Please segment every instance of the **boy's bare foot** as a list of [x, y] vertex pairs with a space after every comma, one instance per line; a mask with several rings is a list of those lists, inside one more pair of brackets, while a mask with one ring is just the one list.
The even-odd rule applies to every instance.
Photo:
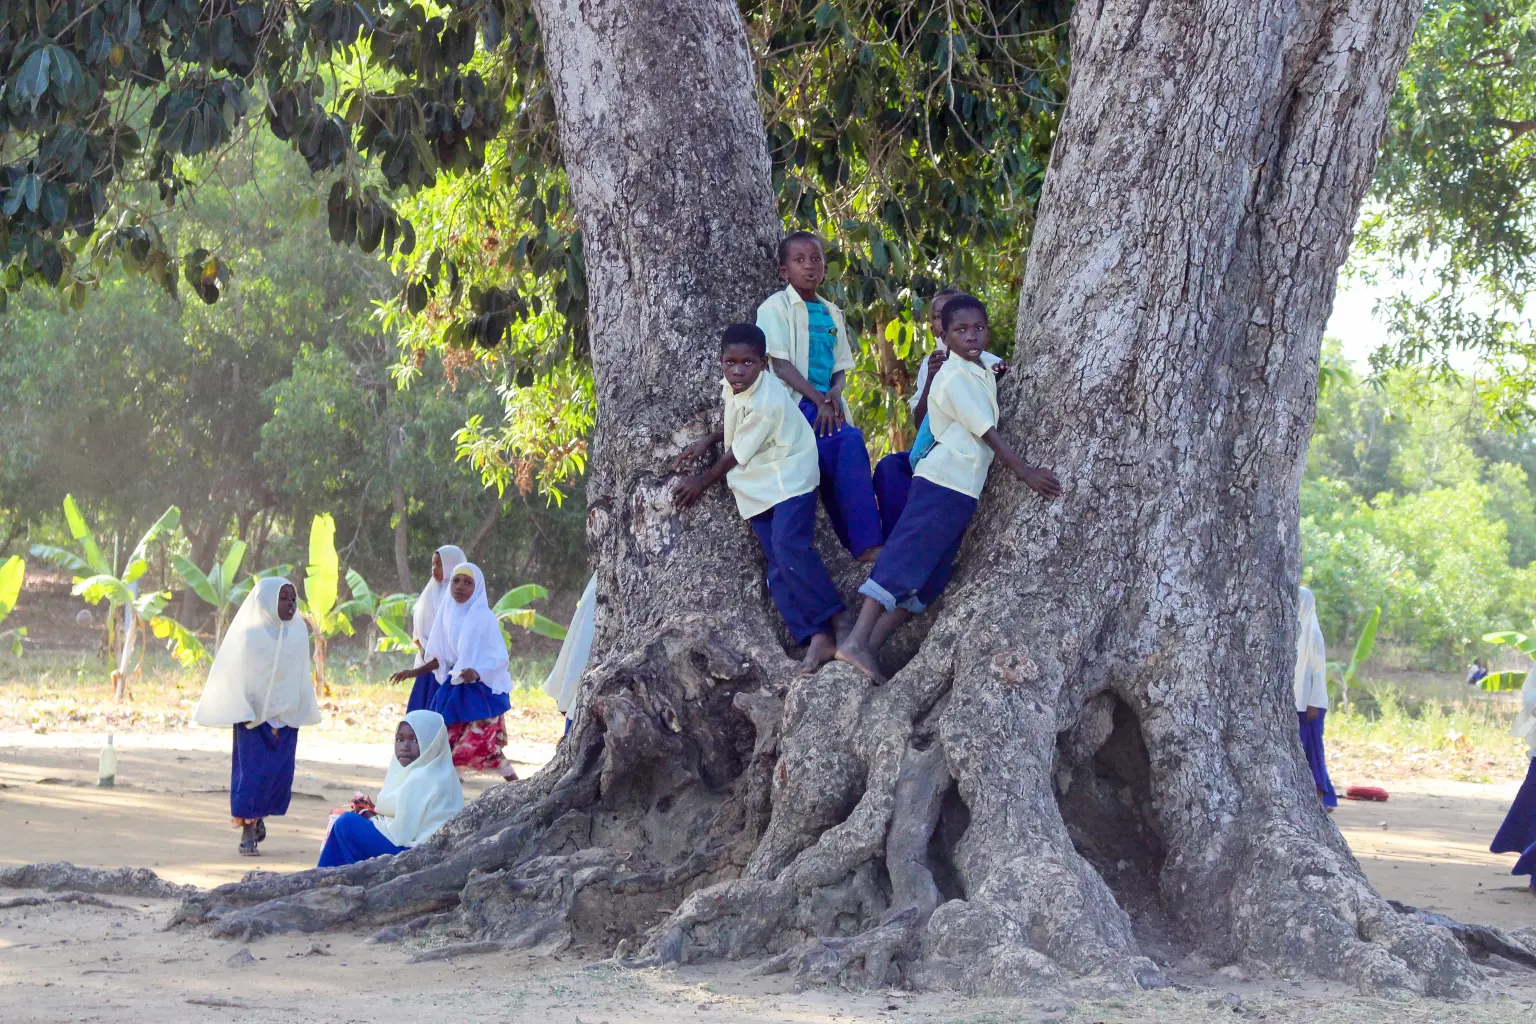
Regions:
[[872, 652], [861, 646], [846, 643], [838, 646], [835, 655], [836, 659], [852, 666], [866, 676], [876, 686], [882, 685], [887, 681], [881, 670], [877, 660]]
[[818, 633], [809, 641], [798, 675], [807, 676], [814, 674], [821, 667], [834, 659], [836, 654], [836, 645], [832, 637], [826, 633]]
[[862, 564], [872, 564], [876, 561], [883, 550], [883, 546], [876, 546], [867, 549], [856, 558], [856, 561]]

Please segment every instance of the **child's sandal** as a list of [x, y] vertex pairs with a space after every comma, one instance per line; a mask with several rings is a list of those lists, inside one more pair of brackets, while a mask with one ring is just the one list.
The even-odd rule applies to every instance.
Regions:
[[242, 837], [239, 847], [239, 855], [246, 857], [255, 857], [260, 855], [257, 846], [259, 841], [256, 837], [256, 826], [247, 822], [242, 829]]
[[256, 842], [264, 842], [267, 837], [267, 830], [263, 819], [258, 819], [255, 823], [255, 838]]

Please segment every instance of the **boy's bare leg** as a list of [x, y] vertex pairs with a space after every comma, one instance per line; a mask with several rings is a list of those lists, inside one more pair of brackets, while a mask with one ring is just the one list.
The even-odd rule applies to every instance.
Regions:
[[877, 652], [881, 649], [891, 633], [907, 622], [913, 617], [914, 613], [905, 609], [898, 608], [893, 611], [882, 615], [875, 625], [870, 634], [867, 645], [870, 650]]
[[820, 667], [833, 660], [836, 655], [836, 642], [831, 634], [823, 631], [813, 636], [807, 646], [805, 654], [798, 675], [809, 675], [815, 673]]
[[835, 642], [838, 646], [850, 635], [856, 624], [857, 616], [852, 610], [846, 609], [832, 618], [832, 625]]
[[878, 545], [867, 549], [856, 558], [856, 562], [863, 564], [872, 564], [876, 561], [883, 550], [883, 545]]
[[880, 620], [887, 614], [879, 602], [871, 598], [866, 597], [852, 632], [838, 645], [835, 656], [839, 660], [851, 665], [865, 675], [876, 685], [881, 685], [886, 681], [870, 643], [871, 638]]

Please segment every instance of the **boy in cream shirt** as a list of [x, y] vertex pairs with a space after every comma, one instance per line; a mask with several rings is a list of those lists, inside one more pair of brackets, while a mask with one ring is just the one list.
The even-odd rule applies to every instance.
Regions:
[[824, 249], [817, 236], [804, 231], [789, 234], [779, 246], [780, 274], [787, 286], [764, 301], [757, 310], [757, 325], [764, 333], [773, 373], [799, 397], [799, 410], [814, 427], [820, 474], [820, 489], [830, 522], [843, 545], [858, 561], [873, 562], [883, 541], [868, 452], [862, 432], [850, 423], [843, 396], [847, 372], [855, 366], [850, 335], [839, 307], [817, 294], [826, 274]]
[[760, 328], [750, 324], [733, 324], [723, 332], [720, 357], [724, 376], [724, 428], [690, 445], [673, 464], [679, 470], [686, 460], [705, 456], [713, 445], [723, 440], [727, 449], [721, 458], [702, 474], [680, 480], [676, 486], [677, 502], [682, 507], [692, 506], [709, 487], [725, 476], [742, 516], [751, 523], [764, 551], [768, 590], [795, 641], [806, 648], [803, 671], [812, 671], [834, 657], [833, 618], [846, 609], [814, 545], [814, 524], [819, 473], [815, 436], [785, 385], [767, 369], [766, 341]]
[[878, 651], [889, 633], [937, 599], [951, 578], [953, 564], [987, 478], [994, 454], [1031, 489], [1048, 498], [1060, 496], [1060, 484], [1049, 470], [1025, 464], [996, 430], [999, 416], [995, 375], [980, 362], [988, 334], [987, 311], [979, 299], [964, 294], [953, 297], [943, 306], [942, 321], [945, 342], [951, 354], [934, 376], [926, 412], [935, 444], [916, 467], [908, 501], [868, 580], [859, 589], [865, 600], [854, 629], [837, 650], [836, 657], [856, 667], [878, 685], [886, 680], [878, 663]]

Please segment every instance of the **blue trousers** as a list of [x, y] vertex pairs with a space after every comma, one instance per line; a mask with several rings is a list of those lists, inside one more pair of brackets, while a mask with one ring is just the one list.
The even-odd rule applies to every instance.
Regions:
[[436, 679], [434, 673], [429, 672], [416, 676], [407, 705], [407, 713], [418, 710], [430, 709], [432, 701], [440, 685]]
[[253, 819], [285, 815], [291, 800], [298, 729], [291, 727], [274, 728], [264, 723], [254, 728], [237, 725], [233, 727], [233, 747], [230, 795], [231, 817]]
[[914, 476], [905, 509], [865, 583], [860, 588], [860, 593], [877, 601], [889, 612], [900, 607], [918, 614], [940, 596], [952, 577], [954, 563], [970, 521], [977, 508], [976, 498]]
[[332, 826], [321, 852], [317, 867], [343, 866], [385, 855], [396, 855], [407, 849], [394, 844], [381, 833], [370, 820], [355, 812], [349, 811], [339, 817]]
[[907, 503], [913, 477], [913, 469], [910, 459], [910, 452], [904, 451], [890, 454], [881, 459], [874, 469], [873, 484], [879, 511], [883, 540], [888, 542]]
[[[817, 436], [822, 500], [833, 528], [843, 546], [855, 557], [883, 543], [880, 517], [872, 481], [869, 457], [862, 433], [858, 428], [846, 423], [830, 436]], [[802, 412], [814, 427], [818, 407], [808, 399], [802, 398], [799, 404]]]
[[1298, 712], [1299, 729], [1301, 741], [1316, 787], [1320, 791], [1322, 800], [1326, 807], [1337, 807], [1338, 803], [1337, 795], [1329, 777], [1325, 761], [1323, 740], [1326, 711], [1320, 708], [1317, 720], [1308, 722], [1308, 712]]
[[1508, 813], [1490, 846], [1490, 851], [1494, 853], [1525, 853], [1536, 845], [1536, 759], [1533, 759], [1525, 779]]
[[816, 491], [808, 493], [787, 499], [749, 520], [764, 552], [767, 584], [771, 596], [795, 642], [803, 646], [817, 633], [830, 632], [830, 620], [846, 608], [814, 545]]

